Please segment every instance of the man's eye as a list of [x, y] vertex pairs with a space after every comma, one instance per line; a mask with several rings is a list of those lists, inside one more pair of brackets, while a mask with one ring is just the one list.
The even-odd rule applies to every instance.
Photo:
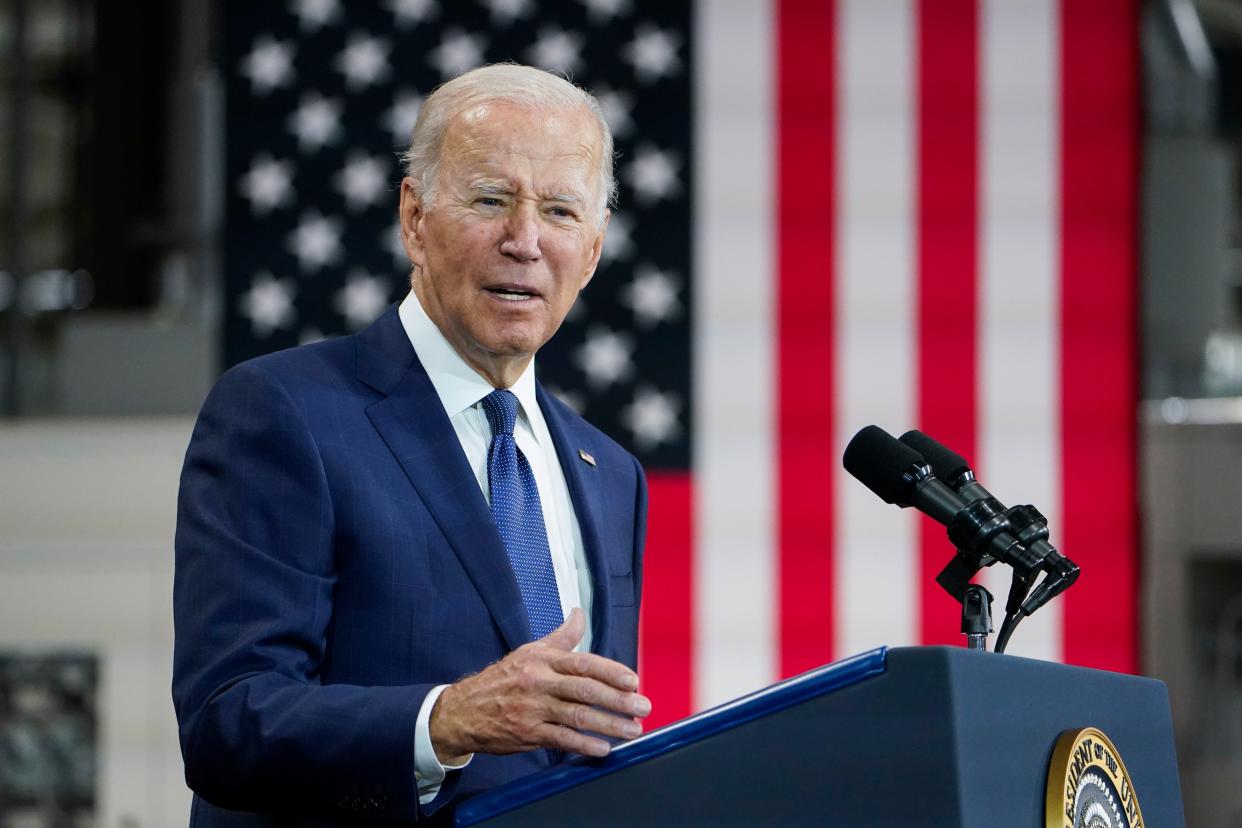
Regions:
[[476, 204], [489, 207], [498, 207], [502, 206], [502, 202], [499, 198], [491, 197], [481, 197], [476, 200]]
[[555, 206], [548, 209], [548, 212], [552, 215], [559, 218], [572, 218], [576, 215], [573, 210], [565, 207]]

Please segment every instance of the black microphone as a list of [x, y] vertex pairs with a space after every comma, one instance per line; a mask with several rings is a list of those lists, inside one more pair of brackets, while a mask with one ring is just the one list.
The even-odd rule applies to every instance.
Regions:
[[1017, 539], [1029, 552], [1037, 567], [1047, 573], [1034, 592], [1021, 603], [1021, 613], [1028, 616], [1073, 584], [1079, 576], [1079, 567], [1063, 555], [1048, 541], [1049, 534], [1046, 518], [1032, 505], [1023, 505], [1007, 508], [976, 480], [973, 472], [965, 459], [933, 438], [917, 430], [911, 430], [901, 436], [900, 442], [916, 451], [926, 460], [933, 471], [967, 502], [989, 501], [1006, 514]]
[[932, 474], [931, 468], [917, 451], [901, 443], [878, 426], [869, 425], [858, 432], [847, 445], [843, 457], [844, 468], [886, 502], [904, 508], [914, 506], [942, 524], [948, 525], [963, 507], [962, 498]]
[[[905, 507], [913, 506], [949, 528], [949, 539], [966, 560], [955, 559], [959, 577], [936, 579], [959, 601], [963, 599], [969, 579], [981, 566], [998, 560], [1011, 565], [1027, 576], [1037, 563], [1011, 532], [1008, 520], [1003, 512], [984, 499], [969, 503], [936, 476], [922, 455], [874, 424], [859, 431], [846, 447], [843, 459], [844, 468], [886, 502]], [[953, 567], [952, 563], [942, 575], [947, 575]]]

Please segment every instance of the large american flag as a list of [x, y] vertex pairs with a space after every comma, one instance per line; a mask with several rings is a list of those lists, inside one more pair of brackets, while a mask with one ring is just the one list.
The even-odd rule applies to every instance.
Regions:
[[[1022, 624], [1010, 647], [1013, 653], [1123, 671], [1136, 669], [1135, 348], [1137, 123], [1137, 13], [1135, 0], [707, 0], [695, 4], [652, 0], [435, 0], [230, 2], [223, 13], [228, 88], [225, 363], [361, 327], [406, 292], [408, 265], [394, 235], [398, 163], [423, 96], [448, 77], [481, 63], [512, 60], [551, 68], [598, 94], [617, 139], [620, 204], [612, 219], [601, 269], [538, 363], [541, 379], [644, 460], [652, 484], [639, 668], [661, 723], [871, 645], [957, 642], [959, 608], [933, 581], [951, 551], [941, 527], [881, 503], [839, 468], [843, 444], [864, 424], [923, 429], [970, 458], [981, 480], [1008, 503], [1035, 503], [1049, 518], [1054, 540], [1085, 572], [1073, 590]], [[982, 579], [1003, 602], [1005, 573], [986, 571]]]

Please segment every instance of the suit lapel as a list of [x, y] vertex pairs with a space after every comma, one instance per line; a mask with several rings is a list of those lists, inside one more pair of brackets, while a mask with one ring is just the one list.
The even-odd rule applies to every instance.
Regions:
[[394, 307], [358, 335], [358, 378], [387, 396], [366, 408], [369, 418], [393, 453], [478, 590], [510, 649], [515, 649], [532, 639], [517, 583], [489, 509], [437, 393], [410, 344]]
[[609, 641], [611, 613], [609, 609], [611, 599], [609, 571], [602, 543], [599, 519], [603, 506], [599, 468], [582, 460], [579, 450], [598, 453], [590, 439], [560, 403], [550, 398], [541, 385], [537, 385], [537, 399], [548, 426], [569, 491], [581, 533], [593, 583], [592, 613], [593, 653], [606, 654]]

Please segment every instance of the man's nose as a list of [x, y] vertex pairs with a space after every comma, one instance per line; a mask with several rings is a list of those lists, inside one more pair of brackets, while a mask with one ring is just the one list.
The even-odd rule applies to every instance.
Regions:
[[540, 258], [539, 236], [540, 230], [537, 213], [532, 205], [518, 204], [508, 217], [506, 225], [506, 234], [500, 248], [501, 252], [522, 261], [531, 261]]

